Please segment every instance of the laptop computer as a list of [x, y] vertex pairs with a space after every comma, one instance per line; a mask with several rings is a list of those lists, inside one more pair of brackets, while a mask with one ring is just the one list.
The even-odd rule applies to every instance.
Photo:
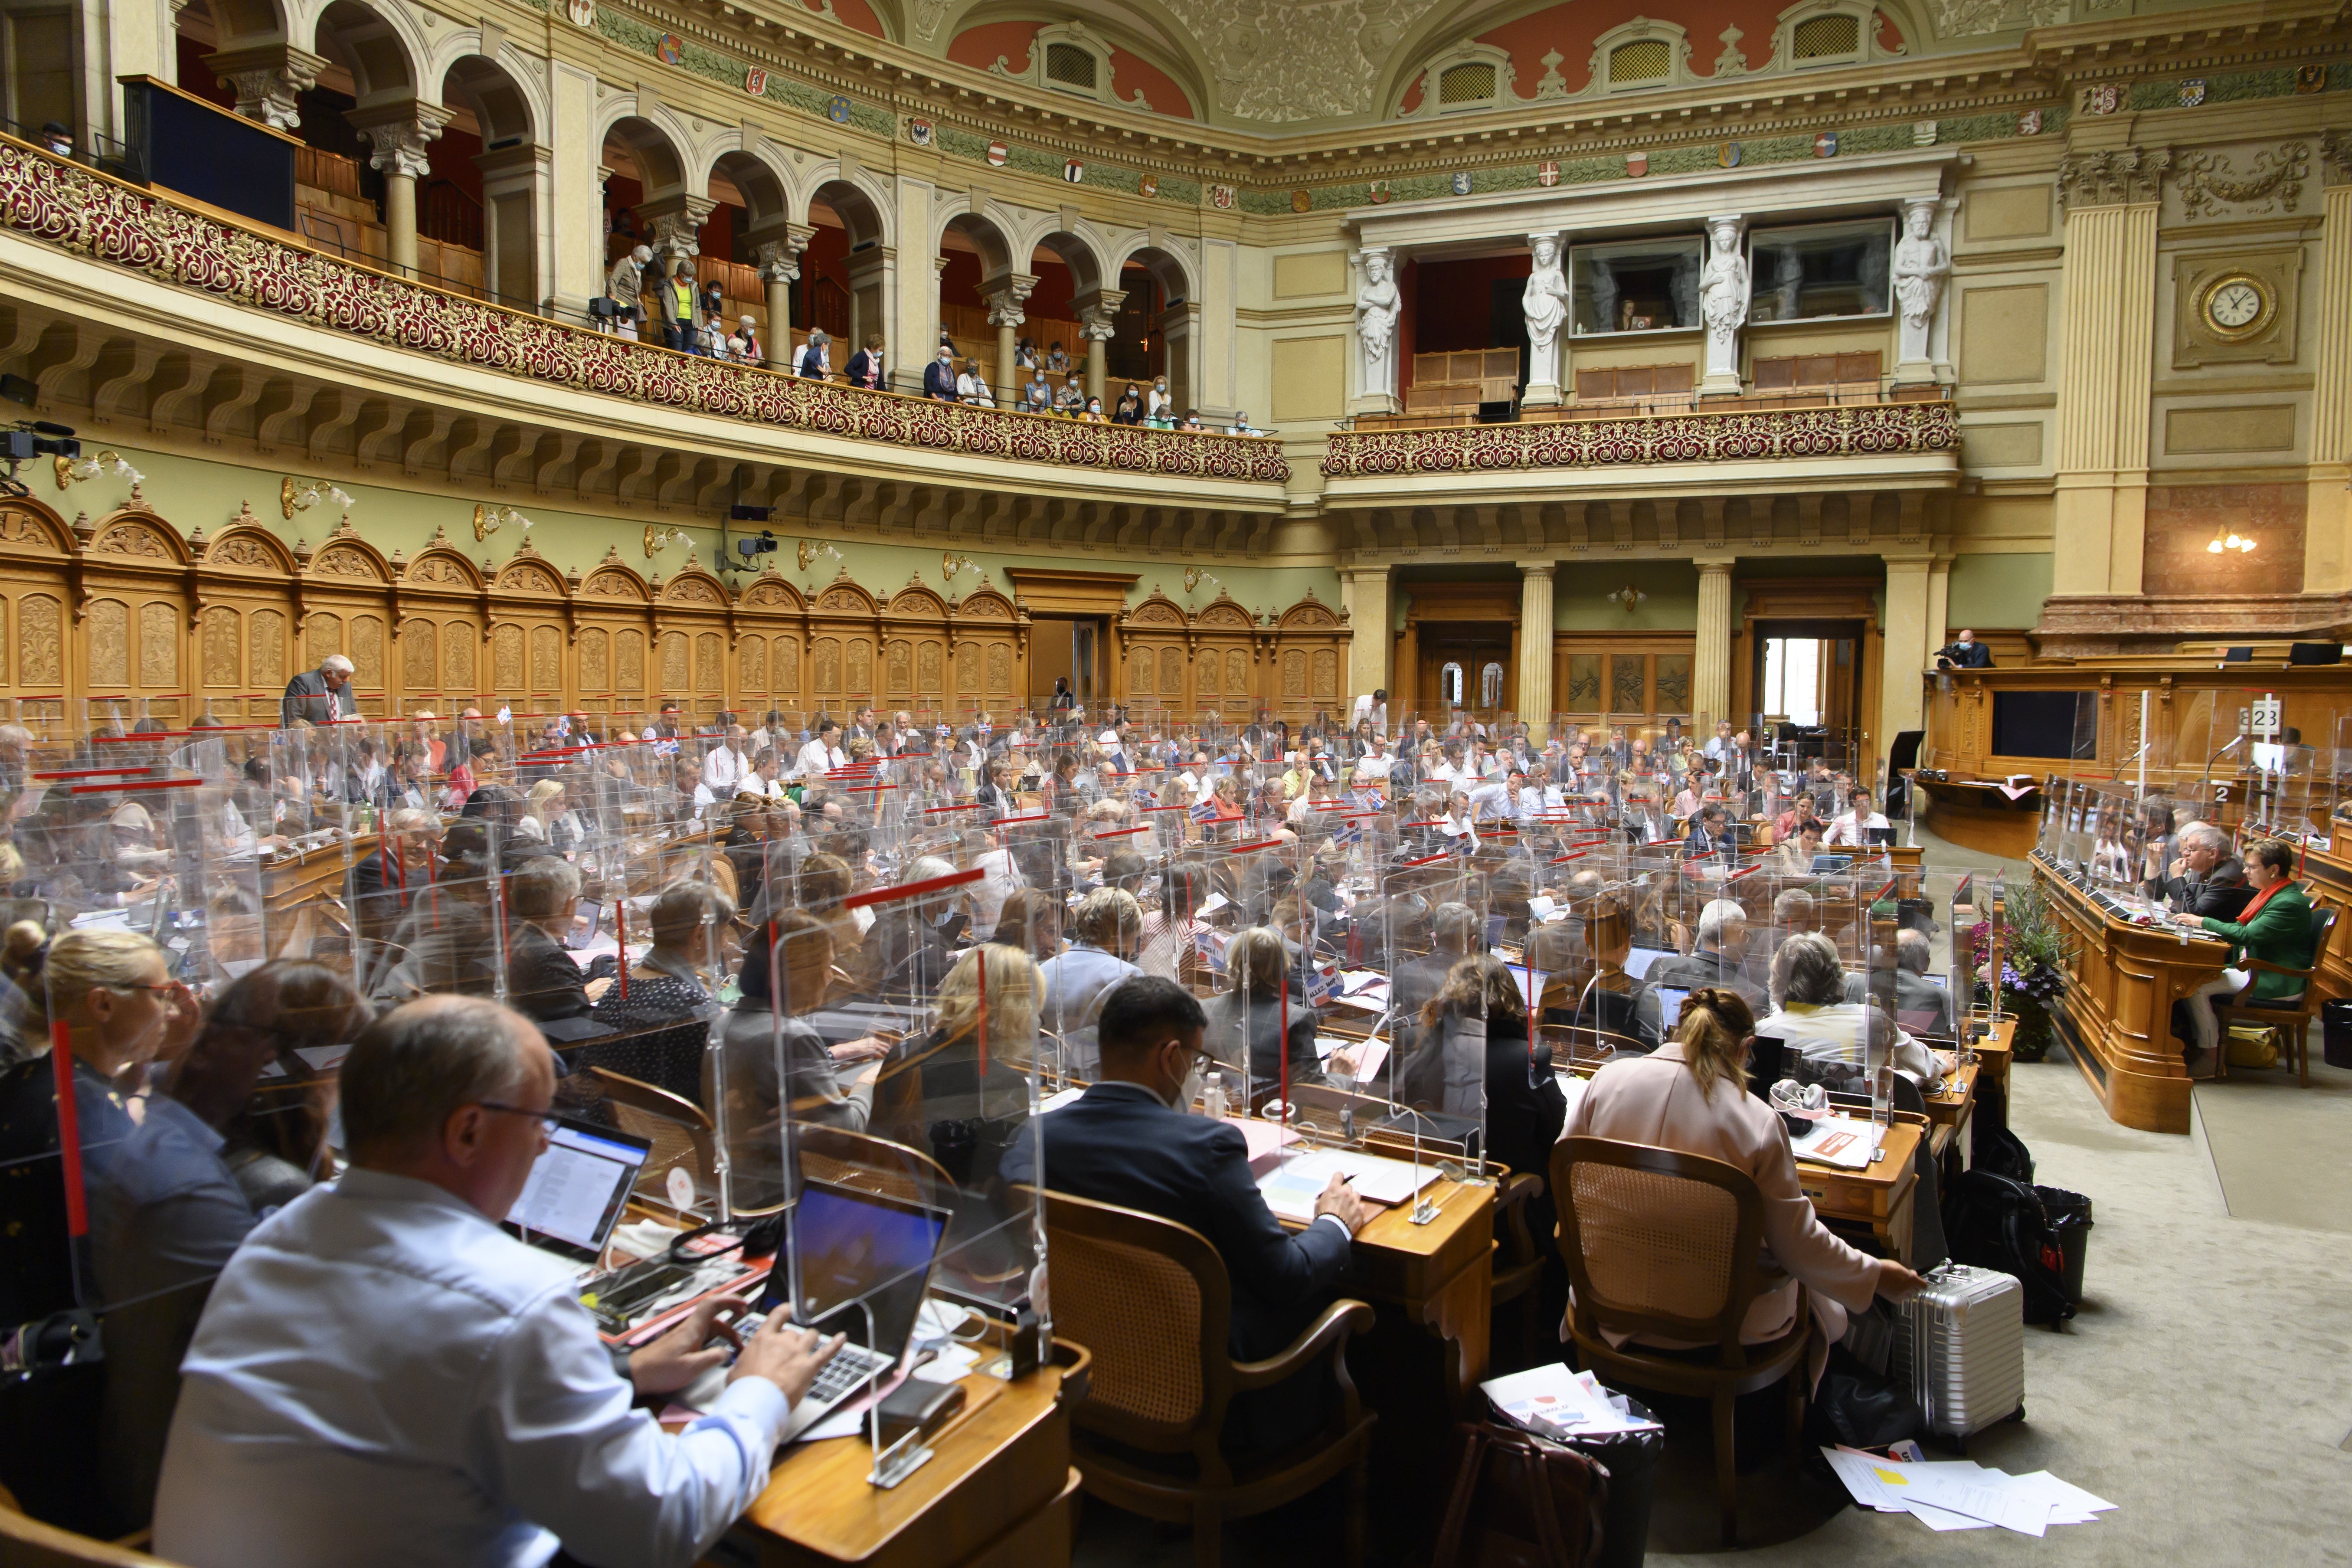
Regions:
[[1689, 993], [1689, 988], [1662, 985], [1652, 987], [1659, 999], [1664, 1029], [1670, 1035], [1675, 1030], [1682, 1006]]
[[895, 1373], [911, 1340], [950, 1217], [946, 1210], [880, 1194], [806, 1180], [789, 1224], [794, 1244], [779, 1256], [754, 1311], [740, 1327], [748, 1335], [766, 1315], [785, 1310], [791, 1321], [824, 1335], [845, 1334], [848, 1342], [819, 1373], [809, 1392], [793, 1407], [782, 1440], [790, 1441], [865, 1388], [885, 1382]]
[[1893, 847], [1896, 841], [1896, 829], [1891, 826], [1885, 827], [1868, 827], [1864, 829], [1867, 844], [1875, 847]]
[[505, 1229], [529, 1245], [581, 1264], [597, 1263], [650, 1152], [652, 1141], [571, 1118], [558, 1118], [556, 1129], [534, 1165], [525, 1187], [503, 1222]]
[[1852, 862], [1853, 857], [1833, 854], [1816, 854], [1810, 868], [1813, 874], [1822, 875], [1833, 874], [1844, 870]]

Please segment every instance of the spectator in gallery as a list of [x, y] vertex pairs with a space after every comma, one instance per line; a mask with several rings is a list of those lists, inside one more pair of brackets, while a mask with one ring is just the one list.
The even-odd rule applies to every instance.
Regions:
[[1085, 395], [1082, 387], [1074, 381], [1066, 381], [1055, 397], [1055, 409], [1067, 416], [1076, 416], [1083, 411], [1085, 405]]
[[1041, 371], [1033, 366], [1030, 378], [1024, 389], [1022, 405], [1024, 411], [1036, 412], [1050, 412], [1053, 400], [1053, 390]]
[[957, 391], [960, 401], [978, 406], [994, 406], [993, 394], [976, 359], [967, 358], [963, 363], [963, 368], [957, 380]]
[[1052, 344], [1047, 355], [1045, 367], [1047, 371], [1056, 374], [1067, 374], [1070, 367], [1070, 363], [1063, 345], [1058, 342]]
[[1143, 416], [1143, 403], [1140, 391], [1137, 384], [1130, 381], [1111, 413], [1110, 423], [1125, 425], [1139, 425]]
[[880, 390], [885, 371], [884, 359], [884, 336], [877, 331], [866, 335], [865, 347], [850, 359], [845, 374], [851, 384], [872, 390]]
[[953, 402], [957, 397], [957, 379], [951, 349], [943, 344], [938, 350], [933, 363], [926, 366], [923, 378], [923, 394], [926, 398]]
[[1146, 401], [1145, 418], [1158, 422], [1172, 421], [1175, 416], [1174, 402], [1169, 391], [1167, 378], [1164, 373], [1155, 376]]
[[831, 370], [829, 357], [831, 340], [828, 334], [820, 328], [811, 331], [798, 363], [797, 374], [803, 377], [824, 380], [829, 379]]
[[1022, 337], [1016, 344], [1013, 360], [1014, 369], [1039, 369], [1039, 354], [1033, 338]]
[[764, 347], [758, 335], [754, 318], [747, 313], [739, 317], [738, 331], [730, 337], [728, 344], [730, 356], [742, 363], [763, 363], [766, 358]]

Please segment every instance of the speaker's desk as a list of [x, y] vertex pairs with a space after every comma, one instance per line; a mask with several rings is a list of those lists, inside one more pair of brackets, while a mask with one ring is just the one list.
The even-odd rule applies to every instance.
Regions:
[[2037, 886], [2069, 937], [2065, 987], [2053, 1016], [2079, 1068], [2114, 1121], [2141, 1130], [2186, 1134], [2189, 1131], [2191, 1080], [2171, 1024], [2171, 1005], [2221, 974], [2230, 952], [2228, 944], [2170, 924], [2138, 924], [2123, 905], [2066, 878], [2038, 850], [2031, 857]]

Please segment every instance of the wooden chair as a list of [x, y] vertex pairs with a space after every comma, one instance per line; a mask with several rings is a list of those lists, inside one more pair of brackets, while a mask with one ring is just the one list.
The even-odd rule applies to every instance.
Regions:
[[[1528, 1205], [1546, 1189], [1543, 1176], [1529, 1172], [1515, 1172], [1503, 1183], [1496, 1195], [1496, 1237], [1491, 1295], [1494, 1321], [1499, 1325], [1507, 1313], [1516, 1321], [1522, 1366], [1532, 1366], [1545, 1359], [1540, 1333], [1541, 1307], [1539, 1285], [1549, 1238], [1536, 1236], [1528, 1221]], [[1500, 1332], [1493, 1334], [1493, 1343], [1504, 1343]]]
[[143, 1531], [121, 1542], [110, 1542], [44, 1523], [24, 1513], [15, 1498], [0, 1489], [0, 1563], [14, 1568], [173, 1568], [169, 1562], [136, 1549], [130, 1542], [144, 1545], [149, 1532]]
[[[1232, 1290], [1223, 1260], [1199, 1232], [1150, 1215], [1050, 1191], [1043, 1194], [1052, 1261], [1055, 1332], [1087, 1347], [1094, 1357], [1087, 1395], [1073, 1407], [1075, 1459], [1087, 1492], [1144, 1517], [1192, 1526], [1197, 1568], [1216, 1568], [1223, 1521], [1260, 1514], [1306, 1494], [1343, 1471], [1349, 1477], [1344, 1561], [1361, 1568], [1370, 1429], [1377, 1416], [1363, 1411], [1344, 1362], [1348, 1337], [1371, 1328], [1373, 1310], [1364, 1302], [1342, 1299], [1328, 1305], [1291, 1346], [1267, 1360], [1235, 1363], [1228, 1351]], [[1235, 1467], [1223, 1452], [1221, 1436], [1230, 1402], [1238, 1394], [1271, 1387], [1327, 1360], [1341, 1397], [1327, 1427], [1296, 1448]], [[1086, 1441], [1089, 1438], [1176, 1461], [1162, 1468]]]
[[2315, 981], [2340, 911], [2315, 906], [2311, 910], [2314, 962], [2309, 968], [2293, 969], [2250, 957], [2243, 967], [2252, 974], [2272, 973], [2298, 979], [2302, 986], [2297, 995], [2273, 1003], [2215, 999], [2213, 1006], [2219, 1036], [2214, 1065], [2216, 1079], [2228, 1078], [2228, 1032], [2232, 1014], [2242, 1014], [2248, 1020], [2273, 1026], [2286, 1033], [2300, 1087], [2309, 1088], [2308, 1032], [2324, 999]]
[[653, 1148], [637, 1183], [641, 1190], [657, 1195], [666, 1192], [665, 1183], [669, 1170], [683, 1166], [694, 1179], [699, 1194], [717, 1192], [715, 1126], [709, 1115], [693, 1102], [656, 1087], [601, 1067], [591, 1067], [587, 1072], [607, 1104], [615, 1123], [625, 1132], [652, 1141]]
[[[1610, 1381], [1711, 1400], [1722, 1542], [1736, 1544], [1735, 1397], [1787, 1379], [1790, 1460], [1799, 1453], [1813, 1321], [1801, 1285], [1790, 1330], [1769, 1344], [1742, 1344], [1741, 1327], [1754, 1298], [1783, 1281], [1762, 1266], [1764, 1203], [1751, 1177], [1727, 1163], [1700, 1156], [1588, 1136], [1574, 1136], [1554, 1146], [1550, 1173], [1559, 1217], [1559, 1242], [1574, 1292], [1570, 1331], [1580, 1362]], [[1641, 1336], [1713, 1347], [1713, 1354], [1645, 1349]], [[1604, 1338], [1604, 1331], [1637, 1337], [1619, 1348]]]

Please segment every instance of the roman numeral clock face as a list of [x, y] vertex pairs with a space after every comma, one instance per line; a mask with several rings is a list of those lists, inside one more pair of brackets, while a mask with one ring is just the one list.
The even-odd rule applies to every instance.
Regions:
[[2246, 337], [2264, 324], [2272, 309], [2268, 291], [2258, 279], [2243, 275], [2224, 276], [2207, 289], [2202, 300], [2202, 312], [2207, 327], [2218, 335], [2233, 338]]

